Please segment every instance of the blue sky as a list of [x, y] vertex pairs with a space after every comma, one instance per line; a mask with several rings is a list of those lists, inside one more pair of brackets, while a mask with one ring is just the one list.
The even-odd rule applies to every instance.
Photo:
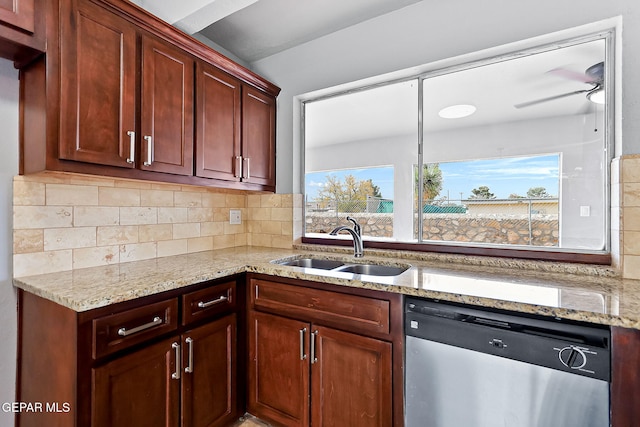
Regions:
[[[446, 163], [440, 163], [440, 167], [443, 173], [443, 188], [439, 197], [447, 196], [454, 200], [462, 198], [466, 199], [472, 194], [471, 190], [485, 184], [497, 198], [506, 198], [513, 193], [525, 196], [528, 189], [532, 187], [545, 187], [550, 195], [557, 196], [559, 187], [559, 154], [521, 158], [508, 158]], [[379, 187], [384, 198], [393, 199], [393, 166], [368, 169], [355, 169], [323, 172], [307, 173], [305, 177], [305, 192], [308, 199], [313, 199], [326, 181], [327, 175], [333, 175], [343, 180], [345, 176], [350, 174], [361, 180], [372, 179], [373, 183]]]

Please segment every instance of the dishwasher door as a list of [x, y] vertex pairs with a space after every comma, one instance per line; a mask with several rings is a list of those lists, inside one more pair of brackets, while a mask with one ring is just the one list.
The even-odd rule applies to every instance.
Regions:
[[609, 427], [609, 385], [606, 381], [594, 379], [444, 344], [408, 336], [406, 343], [406, 427]]
[[[449, 314], [438, 308], [438, 316], [426, 316], [421, 313], [407, 312], [405, 322], [406, 339], [405, 427], [609, 427], [609, 356], [607, 336], [596, 330], [594, 342], [604, 342], [604, 349], [588, 341], [562, 340], [562, 331], [547, 331], [539, 321], [533, 327], [503, 316], [497, 319], [490, 319], [491, 313], [475, 313], [468, 310], [462, 314]], [[575, 336], [583, 337], [582, 330], [574, 328]]]

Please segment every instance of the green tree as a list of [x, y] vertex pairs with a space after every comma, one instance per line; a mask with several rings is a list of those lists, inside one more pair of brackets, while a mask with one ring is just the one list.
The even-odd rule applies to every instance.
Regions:
[[[437, 162], [432, 164], [423, 164], [423, 178], [422, 183], [423, 199], [423, 203], [427, 202], [431, 202], [436, 199], [442, 189], [443, 182], [442, 172]], [[418, 189], [419, 175], [419, 169], [414, 166], [414, 178], [415, 188]]]
[[530, 198], [549, 198], [553, 197], [552, 195], [548, 194], [546, 188], [542, 187], [531, 187], [527, 192], [527, 196]]
[[324, 202], [335, 201], [338, 211], [345, 212], [361, 212], [365, 211], [367, 197], [382, 197], [379, 187], [375, 185], [371, 179], [363, 180], [358, 180], [352, 175], [345, 176], [343, 181], [336, 177], [328, 175], [326, 178], [326, 184], [320, 192], [319, 190], [318, 198]]
[[495, 199], [495, 195], [494, 194], [490, 192], [490, 190], [488, 186], [479, 186], [471, 191], [472, 195], [468, 198], [473, 199]]
[[510, 199], [521, 199], [526, 197], [520, 195], [516, 193], [512, 193], [507, 197]]

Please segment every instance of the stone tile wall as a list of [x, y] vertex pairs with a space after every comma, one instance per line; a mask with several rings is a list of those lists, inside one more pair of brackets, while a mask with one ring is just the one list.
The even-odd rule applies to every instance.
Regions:
[[301, 194], [249, 194], [247, 198], [247, 210], [248, 214], [247, 229], [247, 236], [248, 244], [252, 246], [261, 246], [281, 248], [292, 248], [292, 241], [298, 241], [302, 235], [303, 226], [302, 207], [303, 198]]
[[[14, 277], [154, 258], [222, 248], [249, 245], [287, 248], [301, 235], [302, 221], [294, 228], [294, 205], [301, 207], [302, 195], [269, 195], [142, 181], [116, 179], [63, 173], [46, 173], [14, 177], [13, 249], [14, 255]], [[241, 225], [229, 225], [229, 209], [240, 209], [243, 221]], [[248, 233], [255, 231], [255, 235], [250, 237]]]
[[612, 178], [619, 176], [619, 185], [612, 185], [612, 239], [613, 245], [619, 238], [620, 245], [618, 254], [613, 253], [614, 260], [618, 260], [618, 268], [621, 268], [623, 277], [635, 279], [640, 279], [640, 155], [628, 155], [619, 160], [619, 165], [612, 165]]

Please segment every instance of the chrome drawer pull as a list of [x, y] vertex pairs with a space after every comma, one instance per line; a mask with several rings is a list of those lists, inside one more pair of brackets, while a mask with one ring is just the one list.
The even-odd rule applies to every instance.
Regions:
[[[250, 178], [250, 158], [244, 158], [243, 161], [246, 161], [246, 166], [243, 171], [243, 178], [247, 180], [251, 179]], [[244, 171], [246, 171], [246, 176], [244, 176]]]
[[163, 322], [162, 318], [155, 316], [151, 322], [138, 326], [128, 330], [124, 327], [118, 329], [118, 335], [125, 337], [135, 333], [143, 331], [158, 325], [162, 324]]
[[153, 157], [154, 159], [153, 152], [153, 146], [152, 137], [150, 136], [144, 136], [144, 138], [147, 142], [147, 161], [146, 161], [142, 163], [146, 166], [150, 166], [153, 162]]
[[196, 305], [200, 308], [206, 308], [226, 301], [229, 299], [225, 296], [222, 296], [218, 298], [218, 299], [206, 302], [201, 301]]
[[235, 158], [236, 162], [234, 174], [234, 177], [241, 179], [242, 179], [242, 165], [243, 163], [242, 156], [236, 156]]
[[135, 160], [135, 132], [133, 131], [127, 131], [127, 134], [130, 138], [130, 154], [128, 158], [126, 159], [127, 163], [133, 164]]
[[306, 327], [304, 328], [299, 330], [300, 336], [300, 360], [304, 360], [308, 357], [305, 353], [305, 347], [304, 343], [305, 339]]
[[175, 342], [173, 344], [172, 342], [172, 347], [175, 351], [175, 371], [176, 372], [172, 373], [171, 379], [180, 379], [180, 370], [181, 372], [180, 365], [180, 344], [179, 344]]
[[311, 364], [317, 363], [318, 361], [317, 357], [316, 356], [316, 338], [319, 333], [317, 330], [311, 333], [311, 348], [310, 352], [311, 352], [310, 358]]
[[185, 339], [185, 341], [188, 345], [188, 364], [186, 368], [184, 369], [186, 373], [192, 373], [193, 371], [193, 338], [189, 337]]

